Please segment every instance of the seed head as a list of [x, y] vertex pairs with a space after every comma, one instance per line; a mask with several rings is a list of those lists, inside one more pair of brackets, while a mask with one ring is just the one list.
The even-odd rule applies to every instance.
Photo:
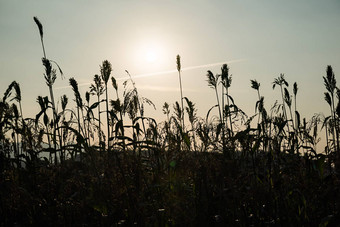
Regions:
[[39, 32], [42, 40], [43, 37], [43, 27], [41, 23], [37, 17], [33, 17], [33, 18], [39, 29]]
[[177, 55], [176, 60], [178, 73], [179, 72], [181, 71], [181, 66], [180, 55]]

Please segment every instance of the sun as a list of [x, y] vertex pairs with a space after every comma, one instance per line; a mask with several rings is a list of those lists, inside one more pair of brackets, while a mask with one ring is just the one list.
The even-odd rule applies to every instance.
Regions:
[[147, 62], [152, 63], [156, 62], [158, 59], [158, 55], [156, 51], [157, 50], [148, 50], [147, 52], [146, 50], [145, 58]]
[[141, 38], [136, 41], [131, 49], [131, 55], [134, 59], [133, 64], [135, 68], [134, 70], [140, 73], [147, 73], [159, 71], [164, 70], [166, 64], [168, 60], [168, 52], [167, 43], [162, 39], [158, 39], [155, 37], [144, 37], [146, 38]]
[[150, 65], [155, 65], [156, 63], [158, 64], [162, 61], [163, 55], [163, 50], [164, 48], [159, 41], [153, 40], [149, 40], [149, 41], [142, 44], [140, 50], [141, 59], [140, 60]]

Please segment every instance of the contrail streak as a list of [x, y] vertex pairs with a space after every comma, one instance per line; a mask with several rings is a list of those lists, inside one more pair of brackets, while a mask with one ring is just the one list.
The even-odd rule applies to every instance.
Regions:
[[[196, 69], [209, 67], [226, 64], [235, 63], [245, 61], [245, 59], [237, 59], [239, 60], [235, 60], [220, 62], [214, 63], [201, 65], [195, 66], [191, 66], [180, 69], [183, 71], [186, 71]], [[141, 74], [133, 76], [131, 77], [133, 78], [137, 78], [148, 77], [152, 76], [169, 74], [177, 72], [177, 70], [167, 70], [169, 71], [164, 71], [151, 73]], [[128, 77], [123, 77], [125, 78], [119, 78], [119, 80], [126, 79], [128, 79]]]
[[[234, 60], [219, 62], [213, 63], [186, 67], [181, 69], [182, 71], [186, 71], [196, 69], [202, 68], [211, 67], [219, 65], [235, 63], [246, 61], [246, 59], [236, 59], [238, 60]], [[149, 77], [153, 76], [164, 75], [168, 74], [175, 73], [178, 71], [176, 70], [169, 70], [167, 71], [163, 71], [151, 73], [141, 74], [132, 76], [131, 75], [132, 79], [137, 78]], [[87, 86], [91, 84], [93, 82], [87, 82], [89, 83], [84, 83], [78, 84], [78, 87]], [[130, 78], [127, 75], [126, 77], [116, 78], [118, 80], [125, 80]], [[58, 87], [54, 89], [62, 89], [71, 87], [69, 86], [64, 86], [62, 87]]]
[[[159, 91], [166, 92], [176, 92], [180, 91], [178, 87], [173, 87], [157, 86], [140, 85], [139, 84], [138, 89], [145, 90]], [[183, 89], [187, 92], [198, 92], [198, 90], [191, 89], [185, 88]]]

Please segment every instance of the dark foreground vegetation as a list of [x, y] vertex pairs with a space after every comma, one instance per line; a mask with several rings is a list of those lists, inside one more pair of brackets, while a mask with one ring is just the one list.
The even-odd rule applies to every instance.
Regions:
[[[177, 55], [177, 66], [182, 99], [171, 107], [166, 102], [163, 107], [165, 121], [158, 122], [144, 115], [144, 105], [153, 105], [151, 100], [140, 96], [134, 82], [131, 78], [123, 83], [122, 93], [120, 86], [111, 75], [111, 63], [103, 60], [99, 75], [95, 75], [88, 92], [80, 94], [75, 78], [68, 79], [74, 93], [75, 108], [68, 108], [68, 97], [64, 96], [55, 100], [53, 93], [53, 84], [61, 70], [55, 62], [47, 58], [43, 42], [43, 28], [38, 19], [34, 18], [39, 29], [44, 56], [42, 62], [45, 69], [44, 77], [50, 92], [49, 96], [36, 98], [41, 111], [32, 118], [23, 116], [20, 85], [14, 81], [4, 93], [0, 105], [0, 220], [1, 226], [132, 226], [336, 226], [340, 221], [339, 211], [340, 197], [339, 191], [340, 150], [339, 140], [340, 118], [339, 91], [332, 68], [328, 66], [323, 78], [326, 89], [324, 96], [330, 108], [330, 116], [315, 115], [310, 121], [301, 117], [297, 108], [298, 86], [294, 83], [292, 92], [283, 74], [274, 80], [273, 89], [278, 88], [282, 98], [267, 111], [260, 93], [260, 83], [252, 79], [250, 86], [258, 96], [255, 115], [249, 117], [236, 105], [229, 90], [232, 81], [228, 66], [223, 64], [220, 74], [207, 73], [207, 82], [216, 94], [216, 103], [203, 119], [196, 115], [195, 104], [182, 95], [181, 76], [181, 58]], [[325, 151], [316, 152], [316, 145], [319, 141], [320, 127], [326, 138]], [[114, 88], [114, 95], [108, 92], [109, 85]], [[211, 111], [216, 111], [219, 116], [213, 116]]]

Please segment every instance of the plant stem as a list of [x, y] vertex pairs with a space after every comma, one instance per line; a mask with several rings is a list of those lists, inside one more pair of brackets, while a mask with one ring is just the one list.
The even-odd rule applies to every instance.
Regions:
[[184, 130], [184, 110], [183, 99], [182, 86], [181, 77], [181, 73], [179, 69], [178, 73], [179, 77], [180, 88], [181, 100], [181, 105], [182, 113], [181, 111], [182, 117], [181, 117], [183, 132]]

